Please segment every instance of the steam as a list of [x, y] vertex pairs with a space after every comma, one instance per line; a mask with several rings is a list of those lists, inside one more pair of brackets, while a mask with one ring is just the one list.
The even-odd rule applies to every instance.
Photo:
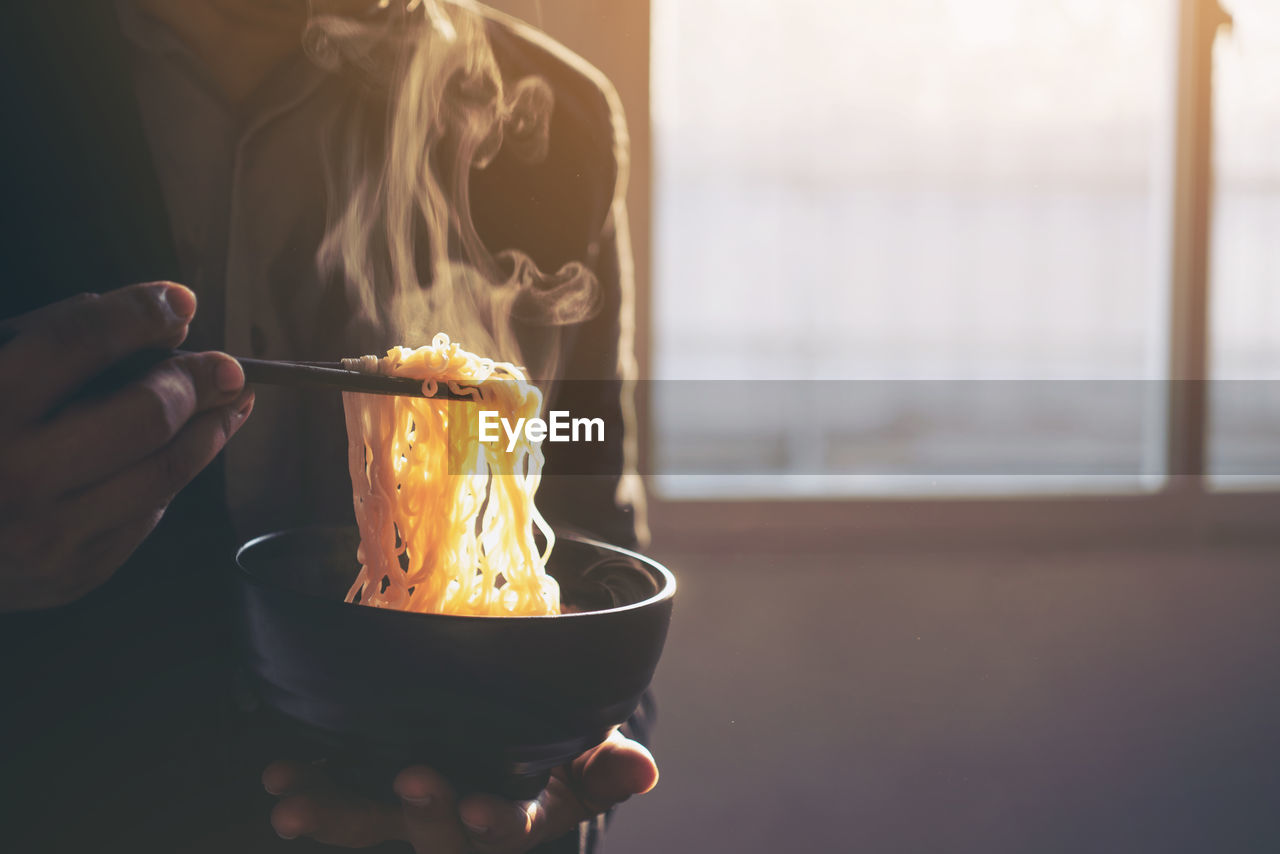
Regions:
[[442, 331], [474, 352], [524, 365], [512, 323], [553, 326], [582, 322], [600, 310], [600, 287], [591, 271], [575, 261], [550, 274], [540, 271], [528, 256], [514, 248], [491, 253], [476, 232], [471, 216], [469, 181], [473, 169], [484, 169], [502, 150], [530, 165], [546, 158], [554, 96], [546, 80], [527, 76], [505, 89], [479, 14], [461, 5], [444, 5], [432, 0], [385, 0], [363, 18], [324, 12], [324, 0], [313, 0], [303, 45], [311, 59], [324, 69], [353, 71], [356, 82], [344, 107], [336, 115], [326, 141], [326, 177], [330, 212], [317, 260], [321, 275], [342, 280], [351, 312], [350, 343], [378, 353], [393, 345], [420, 346]]

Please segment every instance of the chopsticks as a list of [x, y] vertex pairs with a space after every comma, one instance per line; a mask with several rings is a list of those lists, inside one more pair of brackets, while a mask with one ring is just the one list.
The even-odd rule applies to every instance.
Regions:
[[[421, 381], [410, 378], [379, 375], [344, 368], [341, 362], [306, 362], [280, 361], [233, 357], [241, 364], [247, 383], [297, 387], [325, 387], [338, 390], [373, 394], [424, 397]], [[142, 376], [148, 370], [164, 360], [187, 353], [180, 350], [147, 350], [136, 353], [117, 363], [90, 382], [79, 396], [95, 395], [113, 391]], [[445, 384], [440, 384], [432, 399], [474, 401], [474, 397], [466, 393], [470, 387], [462, 387], [462, 393], [453, 391]]]
[[[344, 368], [340, 362], [291, 362], [235, 357], [244, 371], [247, 383], [289, 386], [318, 386], [363, 393], [424, 397], [422, 381], [410, 378], [379, 375]], [[475, 401], [471, 395], [455, 392], [441, 383], [431, 399]]]

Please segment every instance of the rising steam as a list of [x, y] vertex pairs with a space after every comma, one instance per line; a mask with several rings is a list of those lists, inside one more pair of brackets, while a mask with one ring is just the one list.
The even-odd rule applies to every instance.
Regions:
[[355, 71], [351, 96], [335, 119], [326, 142], [326, 175], [330, 212], [317, 260], [322, 275], [343, 281], [351, 313], [350, 343], [378, 352], [393, 344], [418, 346], [442, 331], [472, 351], [524, 365], [513, 328], [513, 320], [540, 326], [579, 323], [598, 312], [602, 296], [594, 275], [580, 263], [570, 263], [550, 275], [541, 272], [527, 255], [514, 249], [491, 253], [475, 230], [470, 211], [469, 178], [473, 169], [484, 169], [501, 151], [532, 164], [546, 157], [554, 95], [545, 80], [530, 76], [505, 89], [479, 14], [461, 5], [415, 0], [386, 0], [364, 18], [325, 13], [322, 0], [313, 0], [303, 43], [312, 60], [325, 69]]

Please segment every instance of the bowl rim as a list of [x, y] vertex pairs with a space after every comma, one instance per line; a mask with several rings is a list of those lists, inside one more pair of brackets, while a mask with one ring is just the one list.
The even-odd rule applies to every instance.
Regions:
[[[377, 608], [372, 610], [414, 618], [454, 621], [500, 621], [504, 623], [588, 618], [643, 609], [673, 598], [676, 591], [677, 581], [673, 573], [659, 562], [640, 553], [569, 530], [558, 530], [552, 527], [557, 541], [564, 539], [607, 550], [637, 560], [658, 573], [664, 582], [656, 594], [638, 602], [606, 609], [555, 614], [529, 615], [468, 615], [407, 611], [391, 608]], [[239, 575], [255, 587], [286, 593], [332, 606], [370, 609], [370, 606], [333, 599], [268, 581], [255, 575], [245, 567], [241, 559], [247, 550], [262, 543], [286, 536], [315, 532], [358, 531], [355, 525], [308, 525], [281, 529], [251, 538], [236, 549], [234, 562]]]

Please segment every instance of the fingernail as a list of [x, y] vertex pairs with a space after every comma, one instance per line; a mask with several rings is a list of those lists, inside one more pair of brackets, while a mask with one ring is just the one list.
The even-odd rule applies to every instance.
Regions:
[[237, 417], [242, 420], [248, 417], [254, 407], [255, 397], [251, 392], [243, 403], [242, 403], [237, 411]]
[[225, 393], [233, 392], [241, 388], [244, 382], [244, 373], [238, 362], [229, 358], [221, 358], [215, 369], [214, 380], [219, 390]]
[[297, 838], [295, 835], [289, 835], [279, 831], [277, 831], [277, 835], [284, 840], [293, 840]]
[[197, 299], [193, 291], [183, 286], [174, 284], [162, 285], [162, 298], [179, 320], [188, 321], [195, 315], [197, 304]]
[[463, 823], [468, 830], [473, 834], [479, 836], [483, 836], [488, 834], [490, 830], [489, 826], [472, 824], [464, 821]]
[[420, 797], [412, 797], [402, 796], [402, 799], [407, 803], [418, 808], [423, 809], [428, 808], [434, 801], [434, 797], [430, 795], [425, 795]]

